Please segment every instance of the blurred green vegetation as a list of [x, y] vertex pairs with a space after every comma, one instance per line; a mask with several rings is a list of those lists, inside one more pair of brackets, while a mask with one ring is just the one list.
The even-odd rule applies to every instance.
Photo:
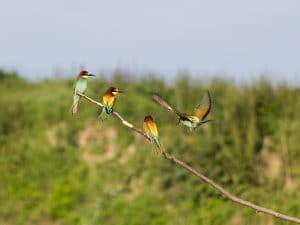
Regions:
[[[20, 77], [15, 72], [0, 71], [0, 224], [11, 225], [27, 224], [84, 225], [109, 224], [152, 225], [179, 225], [268, 224], [286, 224], [288, 223], [255, 212], [225, 200], [220, 194], [182, 169], [152, 154], [152, 148], [146, 141], [123, 126], [113, 116], [101, 124], [97, 119], [100, 109], [82, 99], [79, 106], [79, 113], [72, 117], [69, 111], [72, 99], [73, 80], [55, 79], [31, 82]], [[282, 84], [272, 85], [270, 81], [263, 78], [248, 85], [237, 85], [228, 80], [216, 78], [205, 84], [182, 75], [169, 84], [153, 74], [137, 80], [118, 71], [109, 80], [99, 77], [90, 80], [87, 95], [99, 100], [106, 87], [111, 84], [127, 91], [117, 101], [116, 110], [129, 120], [141, 127], [145, 114], [152, 114], [158, 124], [162, 143], [166, 150], [201, 171], [233, 193], [243, 198], [290, 215], [300, 217], [300, 150], [299, 146], [300, 134], [300, 89]], [[213, 106], [209, 118], [215, 121], [204, 125], [194, 132], [176, 124], [176, 118], [166, 110], [161, 108], [151, 100], [149, 93], [156, 90], [180, 108], [190, 112], [201, 99], [205, 89], [210, 89], [213, 99]]]

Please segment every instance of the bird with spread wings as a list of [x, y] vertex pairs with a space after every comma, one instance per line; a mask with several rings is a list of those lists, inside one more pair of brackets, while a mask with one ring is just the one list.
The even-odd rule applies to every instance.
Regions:
[[195, 109], [193, 114], [189, 114], [181, 112], [174, 106], [161, 96], [159, 94], [155, 93], [152, 94], [152, 98], [159, 104], [163, 107], [175, 114], [179, 117], [179, 123], [181, 123], [186, 126], [192, 129], [192, 128], [196, 128], [201, 125], [207, 122], [212, 121], [210, 120], [205, 120], [211, 109], [212, 102], [210, 92], [208, 91], [207, 90], [203, 97], [201, 102]]

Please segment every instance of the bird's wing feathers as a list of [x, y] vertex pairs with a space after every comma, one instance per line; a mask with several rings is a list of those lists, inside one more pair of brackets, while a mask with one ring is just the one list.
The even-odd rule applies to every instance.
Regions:
[[201, 102], [196, 108], [194, 112], [194, 115], [201, 119], [201, 120], [205, 119], [205, 118], [209, 113], [211, 109], [211, 97], [209, 91], [207, 91], [203, 97]]
[[148, 123], [148, 126], [152, 134], [156, 137], [158, 137], [158, 132], [157, 127], [155, 123]]
[[146, 122], [143, 123], [143, 127], [144, 129], [146, 134], [148, 135], [149, 131], [149, 128]]
[[153, 93], [152, 96], [153, 99], [163, 107], [176, 114], [180, 117], [185, 117], [183, 113], [179, 112], [174, 106], [169, 103], [169, 102], [159, 95], [155, 93]]

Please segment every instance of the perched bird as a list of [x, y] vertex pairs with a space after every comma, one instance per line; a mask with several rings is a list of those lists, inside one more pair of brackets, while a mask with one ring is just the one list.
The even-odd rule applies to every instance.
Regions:
[[73, 116], [77, 111], [78, 103], [80, 98], [81, 97], [76, 94], [77, 92], [84, 93], [87, 89], [87, 81], [90, 76], [96, 76], [92, 74], [85, 70], [81, 70], [77, 76], [74, 89], [73, 99], [73, 103], [70, 110]]
[[119, 89], [114, 87], [109, 87], [104, 93], [102, 100], [103, 106], [101, 114], [100, 113], [99, 117], [102, 121], [106, 119], [109, 114], [112, 113], [114, 104], [115, 104], [116, 98], [116, 97], [119, 93], [123, 93], [124, 92]]
[[191, 129], [196, 128], [202, 124], [210, 121], [212, 120], [204, 120], [209, 113], [211, 109], [211, 97], [209, 91], [207, 91], [203, 97], [201, 102], [195, 109], [194, 113], [191, 115], [186, 114], [179, 111], [165, 99], [156, 93], [152, 94], [153, 99], [165, 108], [174, 113], [179, 117], [179, 119], [178, 123], [181, 123]]
[[149, 115], [147, 115], [146, 117], [145, 115], [143, 127], [145, 132], [147, 136], [150, 140], [152, 144], [154, 144], [159, 151], [162, 152], [161, 145], [159, 140], [159, 136], [156, 124], [153, 120], [153, 118]]

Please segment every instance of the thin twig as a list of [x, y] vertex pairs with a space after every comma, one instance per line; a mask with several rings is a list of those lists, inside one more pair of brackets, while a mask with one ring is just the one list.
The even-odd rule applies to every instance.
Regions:
[[[197, 171], [182, 161], [178, 159], [174, 156], [165, 152], [161, 153], [163, 154], [164, 158], [180, 166], [203, 181], [207, 183], [212, 187], [222, 193], [225, 197], [234, 202], [241, 205], [254, 209], [257, 213], [260, 212], [267, 214], [286, 221], [293, 222], [300, 224], [300, 218], [294, 217], [289, 216], [272, 210], [255, 204], [251, 202], [242, 199], [234, 195], [227, 191], [221, 186], [201, 173]], [[121, 116], [120, 114], [114, 111], [113, 113], [123, 124], [124, 125], [143, 136], [148, 140], [149, 140], [145, 133], [140, 129], [135, 127]], [[78, 95], [85, 98], [92, 103], [93, 103], [101, 107], [104, 105], [100, 103], [81, 93], [77, 92]]]
[[[145, 133], [140, 129], [135, 127], [121, 116], [118, 112], [114, 111], [112, 113], [120, 120], [123, 124], [124, 125], [138, 133], [143, 136], [147, 139], [149, 140], [149, 139]], [[80, 92], [76, 92], [76, 94], [80, 96], [85, 98], [86, 99], [90, 102], [95, 104], [101, 107], [103, 107], [103, 104], [91, 98]]]
[[85, 98], [86, 99], [90, 102], [95, 104], [101, 107], [103, 107], [103, 104], [89, 97], [82, 93], [77, 91], [76, 94], [80, 96]]
[[164, 157], [169, 160], [177, 164], [185, 169], [194, 175], [207, 183], [215, 189], [222, 193], [223, 195], [229, 199], [234, 202], [245, 206], [256, 210], [257, 213], [260, 212], [271, 215], [278, 218], [288, 221], [294, 222], [296, 223], [300, 223], [300, 219], [295, 217], [288, 216], [284, 214], [262, 207], [253, 203], [242, 199], [235, 196], [227, 191], [222, 187], [210, 179], [194, 169], [185, 163], [171, 155], [167, 154], [168, 153], [163, 152]]
[[149, 139], [145, 132], [144, 132], [140, 129], [135, 127], [121, 116], [118, 112], [114, 111], [113, 110], [113, 114], [119, 119], [120, 119], [123, 124], [124, 125], [128, 127], [138, 133], [143, 136], [148, 140], [149, 140]]

